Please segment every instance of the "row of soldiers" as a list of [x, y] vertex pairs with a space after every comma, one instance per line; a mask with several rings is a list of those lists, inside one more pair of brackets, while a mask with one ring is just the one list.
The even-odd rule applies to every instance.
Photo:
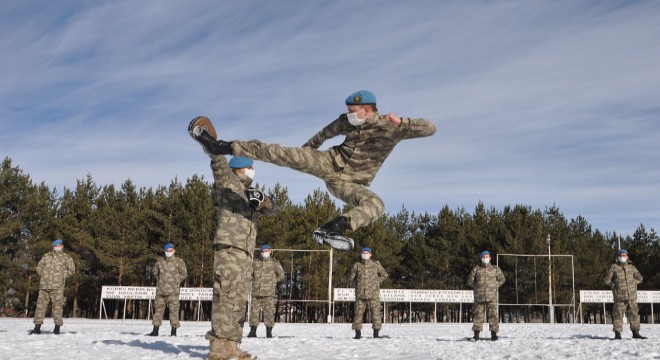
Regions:
[[[75, 266], [72, 258], [63, 251], [64, 245], [59, 238], [52, 243], [53, 250], [42, 257], [37, 266], [37, 272], [40, 276], [39, 294], [32, 333], [40, 334], [48, 305], [52, 302], [52, 312], [55, 325], [53, 334], [59, 334], [63, 321], [64, 290], [66, 278], [74, 274]], [[256, 337], [261, 313], [266, 327], [266, 337], [271, 338], [275, 320], [275, 309], [277, 286], [284, 280], [285, 274], [280, 262], [272, 257], [272, 248], [267, 244], [260, 246], [260, 256], [254, 259], [252, 267], [252, 298], [249, 321], [250, 331], [246, 337]], [[352, 328], [355, 332], [355, 339], [361, 338], [363, 316], [368, 306], [372, 315], [373, 338], [378, 338], [382, 325], [382, 315], [379, 295], [381, 283], [389, 276], [379, 261], [372, 259], [373, 250], [365, 246], [360, 252], [361, 259], [353, 265], [348, 276], [349, 283], [355, 284], [355, 310]], [[641, 339], [639, 313], [637, 302], [637, 285], [643, 281], [643, 277], [629, 259], [627, 250], [621, 248], [616, 255], [616, 259], [604, 276], [604, 285], [611, 286], [614, 296], [613, 319], [615, 339], [621, 339], [624, 313], [628, 315], [633, 338]], [[157, 260], [153, 268], [153, 275], [157, 282], [152, 332], [146, 335], [158, 336], [165, 309], [169, 307], [169, 317], [171, 328], [170, 336], [176, 336], [179, 326], [179, 305], [180, 285], [187, 277], [187, 270], [184, 260], [175, 256], [176, 250], [171, 242], [163, 247], [164, 255]], [[479, 340], [486, 313], [492, 340], [497, 340], [499, 329], [498, 302], [498, 288], [504, 284], [505, 277], [499, 266], [491, 264], [491, 255], [489, 251], [479, 253], [480, 264], [474, 267], [468, 276], [467, 284], [474, 289], [473, 321], [473, 339]]]

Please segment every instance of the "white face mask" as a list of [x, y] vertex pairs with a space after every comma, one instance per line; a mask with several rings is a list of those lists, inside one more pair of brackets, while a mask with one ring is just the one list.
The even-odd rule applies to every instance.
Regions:
[[244, 171], [244, 174], [251, 179], [254, 179], [255, 174], [255, 170], [253, 169], [249, 169], [247, 167]]
[[486, 265], [490, 263], [491, 259], [492, 258], [485, 258], [485, 257], [481, 259], [481, 262]]
[[629, 258], [625, 257], [619, 256], [618, 259], [619, 262], [622, 263], [626, 263], [628, 259]]
[[359, 111], [357, 112], [347, 113], [347, 117], [350, 124], [354, 126], [359, 126], [363, 125], [366, 121], [366, 117], [365, 119], [360, 119], [358, 116]]
[[168, 258], [173, 256], [174, 254], [174, 252], [165, 252], [165, 256], [168, 257]]
[[362, 255], [361, 253], [361, 258], [364, 260], [368, 260], [370, 259], [372, 255], [368, 253], [363, 253]]
[[270, 256], [270, 252], [262, 252], [261, 255], [263, 259], [268, 259]]

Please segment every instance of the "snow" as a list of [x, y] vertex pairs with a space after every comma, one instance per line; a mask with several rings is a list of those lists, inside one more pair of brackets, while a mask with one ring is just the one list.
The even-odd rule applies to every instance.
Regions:
[[[263, 323], [258, 329], [258, 338], [244, 338], [241, 348], [257, 356], [260, 360], [279, 359], [308, 359], [312, 360], [347, 359], [589, 359], [660, 359], [660, 325], [642, 324], [641, 334], [649, 338], [645, 340], [632, 340], [630, 329], [624, 328], [622, 341], [613, 341], [612, 325], [574, 324], [500, 324], [500, 341], [469, 341], [465, 339], [472, 334], [471, 324], [424, 323], [404, 324], [384, 324], [381, 334], [388, 338], [373, 339], [369, 323], [363, 329], [363, 340], [354, 340], [350, 324], [281, 324], [276, 324], [273, 333], [276, 338], [266, 339]], [[0, 318], [0, 359], [95, 359], [204, 359], [208, 352], [208, 341], [202, 336], [211, 327], [209, 322], [183, 322], [176, 338], [168, 336], [170, 330], [169, 323], [165, 320], [159, 337], [144, 336], [153, 328], [149, 320], [115, 320], [65, 319], [62, 335], [54, 336], [52, 319], [47, 318], [40, 335], [27, 335], [33, 327], [32, 319]], [[250, 330], [246, 323], [244, 334]], [[488, 336], [488, 330], [480, 335]]]

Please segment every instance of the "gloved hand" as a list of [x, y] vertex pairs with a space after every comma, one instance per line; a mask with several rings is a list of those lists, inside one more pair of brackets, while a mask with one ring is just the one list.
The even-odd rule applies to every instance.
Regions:
[[254, 210], [257, 211], [263, 208], [267, 204], [268, 198], [261, 190], [253, 188], [248, 188], [244, 191], [248, 199], [250, 207]]

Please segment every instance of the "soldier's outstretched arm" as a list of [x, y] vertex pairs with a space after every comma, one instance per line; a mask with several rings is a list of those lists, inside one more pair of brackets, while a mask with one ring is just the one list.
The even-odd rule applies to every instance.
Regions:
[[[335, 120], [325, 127], [306, 142], [302, 147], [309, 147], [314, 149], [318, 149], [325, 141], [341, 134], [342, 130], [342, 124], [341, 119], [346, 117], [344, 113], [340, 117]], [[344, 120], [344, 124], [348, 124], [348, 120]]]

